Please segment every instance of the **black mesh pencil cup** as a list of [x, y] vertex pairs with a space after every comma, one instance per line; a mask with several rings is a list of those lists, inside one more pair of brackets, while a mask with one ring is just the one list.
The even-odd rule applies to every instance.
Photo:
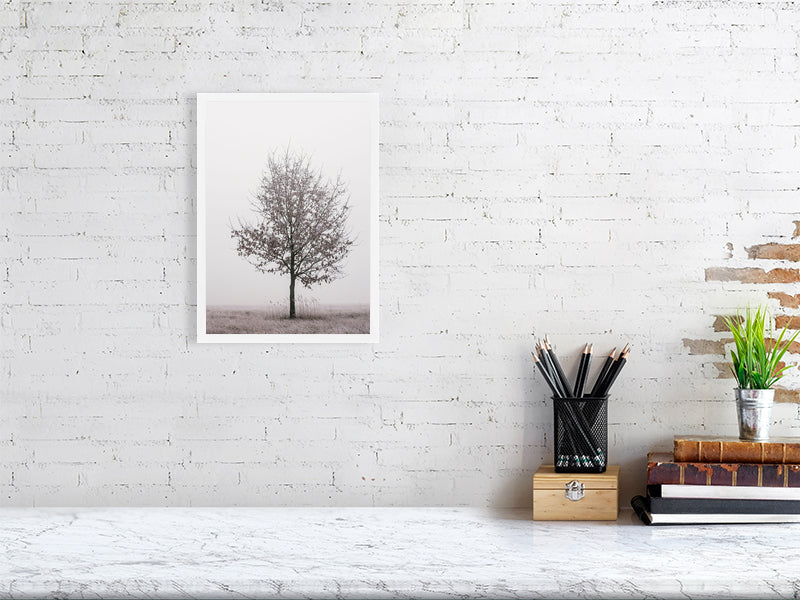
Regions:
[[606, 470], [607, 462], [607, 404], [608, 396], [594, 398], [565, 398], [553, 397], [554, 405], [554, 463], [556, 472], [565, 473], [601, 473]]

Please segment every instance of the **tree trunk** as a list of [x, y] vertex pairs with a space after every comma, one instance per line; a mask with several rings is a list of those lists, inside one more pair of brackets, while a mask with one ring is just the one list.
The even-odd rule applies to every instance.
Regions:
[[296, 318], [295, 305], [295, 278], [293, 275], [290, 280], [290, 311], [289, 318], [292, 319]]

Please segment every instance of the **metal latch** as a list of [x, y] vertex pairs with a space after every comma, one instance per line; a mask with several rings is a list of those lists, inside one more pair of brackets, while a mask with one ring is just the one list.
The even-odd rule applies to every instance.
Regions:
[[581, 500], [584, 496], [584, 484], [576, 480], [574, 480], [565, 484], [565, 497], [572, 501], [576, 501]]

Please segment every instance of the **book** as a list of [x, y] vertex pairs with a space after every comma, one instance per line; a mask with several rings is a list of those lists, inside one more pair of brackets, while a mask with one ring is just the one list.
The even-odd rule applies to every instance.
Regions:
[[735, 437], [675, 436], [674, 441], [674, 456], [676, 462], [738, 463], [779, 464], [800, 464], [800, 438], [773, 438], [765, 442], [743, 441]]
[[683, 462], [674, 460], [673, 453], [648, 453], [647, 484], [668, 484], [691, 485], [781, 487], [800, 488], [800, 464], [774, 464], [695, 462]]
[[800, 500], [800, 488], [781, 487], [745, 486], [698, 485], [663, 484], [647, 485], [649, 495], [665, 498], [709, 498], [732, 499], [793, 500]]
[[646, 497], [639, 495], [632, 497], [631, 506], [645, 525], [715, 524], [772, 523], [791, 523], [800, 522], [800, 514], [796, 513], [787, 514], [775, 513], [654, 513], [649, 510]]
[[800, 514], [800, 500], [752, 499], [696, 498], [666, 498], [648, 495], [646, 499], [648, 512], [655, 514], [669, 513], [696, 514]]

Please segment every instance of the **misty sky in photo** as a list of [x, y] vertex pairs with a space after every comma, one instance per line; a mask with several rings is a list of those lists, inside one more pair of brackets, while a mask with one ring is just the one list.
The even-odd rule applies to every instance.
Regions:
[[322, 170], [324, 177], [334, 179], [340, 173], [348, 188], [351, 208], [348, 227], [356, 241], [343, 265], [343, 276], [330, 283], [317, 284], [309, 289], [297, 284], [297, 299], [314, 299], [323, 304], [368, 304], [370, 300], [370, 244], [369, 235], [372, 126], [370, 104], [363, 99], [333, 100], [328, 96], [306, 100], [271, 100], [243, 95], [207, 101], [205, 121], [205, 170], [199, 176], [204, 177], [206, 224], [206, 306], [263, 306], [268, 302], [289, 304], [289, 276], [259, 272], [243, 257], [236, 253], [236, 240], [231, 237], [231, 226], [238, 227], [238, 218], [255, 225], [259, 216], [252, 209], [269, 154], [289, 147], [293, 153], [303, 152], [310, 156], [312, 168]]

